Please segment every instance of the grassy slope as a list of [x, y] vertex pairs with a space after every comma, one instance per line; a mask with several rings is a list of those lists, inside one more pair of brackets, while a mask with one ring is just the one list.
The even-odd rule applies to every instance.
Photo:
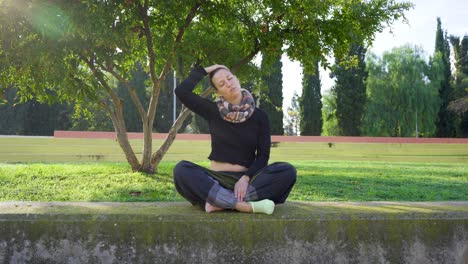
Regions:
[[[468, 163], [468, 148], [466, 144], [377, 144], [355, 143], [333, 143], [330, 148], [329, 143], [300, 143], [288, 142], [286, 143], [274, 144], [271, 153], [271, 160], [303, 160], [307, 161], [320, 160], [346, 160], [367, 161], [442, 162]], [[101, 161], [125, 161], [122, 151], [115, 140], [107, 139], [71, 139], [49, 138], [0, 138], [0, 162], [78, 162]], [[209, 153], [210, 147], [208, 141], [188, 141], [176, 140], [164, 157], [164, 161], [177, 161], [183, 159], [199, 161], [205, 160]], [[131, 142], [139, 158], [142, 148], [142, 140], [132, 140]], [[156, 139], [153, 143], [155, 150], [163, 142]]]

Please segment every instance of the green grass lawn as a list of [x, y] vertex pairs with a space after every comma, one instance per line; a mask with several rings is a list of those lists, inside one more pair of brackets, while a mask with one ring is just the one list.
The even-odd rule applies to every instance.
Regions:
[[[299, 161], [290, 161], [298, 170], [297, 182], [290, 196], [290, 200], [303, 201], [446, 201], [468, 200], [468, 175], [466, 163], [402, 162], [354, 161]], [[91, 163], [20, 163], [16, 164], [0, 163], [0, 201], [182, 201], [182, 197], [177, 194], [172, 181], [172, 169], [176, 162], [162, 162], [157, 176], [141, 173], [131, 173], [127, 163], [113, 163], [109, 162]], [[207, 162], [198, 163], [207, 167]]]
[[[468, 148], [466, 144], [416, 144], [320, 143], [315, 142], [305, 143], [284, 142], [273, 144], [270, 161], [287, 161], [295, 165], [298, 170], [298, 180], [290, 196], [291, 200], [312, 201], [429, 201], [468, 200]], [[157, 175], [150, 175], [142, 173], [131, 173], [120, 148], [114, 139], [70, 139], [31, 137], [0, 137], [0, 201], [176, 201], [183, 200], [174, 189], [172, 178], [172, 170], [177, 161], [184, 159], [198, 162], [202, 165], [208, 166], [207, 158], [210, 148], [209, 141], [190, 141], [176, 140], [163, 159]], [[142, 140], [130, 140], [139, 158], [142, 147]], [[155, 150], [161, 144], [162, 140], [153, 140]]]

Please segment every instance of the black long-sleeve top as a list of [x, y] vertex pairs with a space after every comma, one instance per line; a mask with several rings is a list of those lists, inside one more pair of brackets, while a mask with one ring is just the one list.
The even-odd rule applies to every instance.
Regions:
[[194, 94], [193, 90], [197, 84], [207, 73], [203, 67], [198, 66], [193, 69], [188, 77], [176, 88], [175, 93], [182, 103], [192, 111], [201, 116], [208, 122], [211, 136], [211, 152], [208, 158], [215, 161], [224, 162], [241, 165], [249, 169], [243, 174], [251, 177], [268, 164], [271, 142], [269, 120], [267, 114], [257, 107], [252, 116], [242, 123], [233, 123], [223, 120], [220, 114], [216, 103]]

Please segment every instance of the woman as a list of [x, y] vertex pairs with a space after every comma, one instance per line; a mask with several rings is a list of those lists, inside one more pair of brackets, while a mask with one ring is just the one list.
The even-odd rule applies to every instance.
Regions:
[[[227, 209], [231, 209], [246, 212], [273, 214], [275, 203], [284, 203], [296, 180], [296, 169], [288, 163], [274, 163], [268, 166], [271, 143], [270, 139], [268, 118], [265, 112], [255, 106], [252, 96], [247, 90], [241, 89], [238, 78], [224, 65], [213, 65], [205, 68], [197, 66], [192, 70], [188, 78], [181, 83], [175, 90], [176, 95], [186, 107], [207, 120], [210, 129], [211, 139], [210, 169], [205, 168], [188, 161], [180, 161], [174, 169], [174, 180], [177, 191], [190, 202], [202, 206], [207, 213]], [[218, 96], [215, 103], [197, 95], [192, 92], [196, 85], [208, 73], [211, 84], [215, 89]]]

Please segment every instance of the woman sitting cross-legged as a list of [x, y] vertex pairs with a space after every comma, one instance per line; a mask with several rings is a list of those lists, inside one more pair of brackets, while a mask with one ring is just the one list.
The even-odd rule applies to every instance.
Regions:
[[[285, 202], [296, 180], [296, 169], [290, 164], [283, 162], [278, 162], [268, 165], [271, 143], [268, 117], [265, 112], [255, 106], [254, 100], [249, 92], [241, 87], [238, 79], [225, 65], [214, 65], [204, 68], [198, 65], [192, 70], [188, 78], [183, 81], [175, 90], [177, 96], [185, 106], [208, 121], [211, 137], [211, 152], [209, 156], [211, 163], [210, 170], [188, 161], [181, 161], [174, 167], [174, 180], [177, 191], [192, 204], [201, 206], [208, 212], [230, 209], [246, 212], [272, 214], [276, 204]], [[218, 97], [215, 102], [208, 100], [193, 93], [193, 89], [208, 73], [211, 84], [215, 89]]]

